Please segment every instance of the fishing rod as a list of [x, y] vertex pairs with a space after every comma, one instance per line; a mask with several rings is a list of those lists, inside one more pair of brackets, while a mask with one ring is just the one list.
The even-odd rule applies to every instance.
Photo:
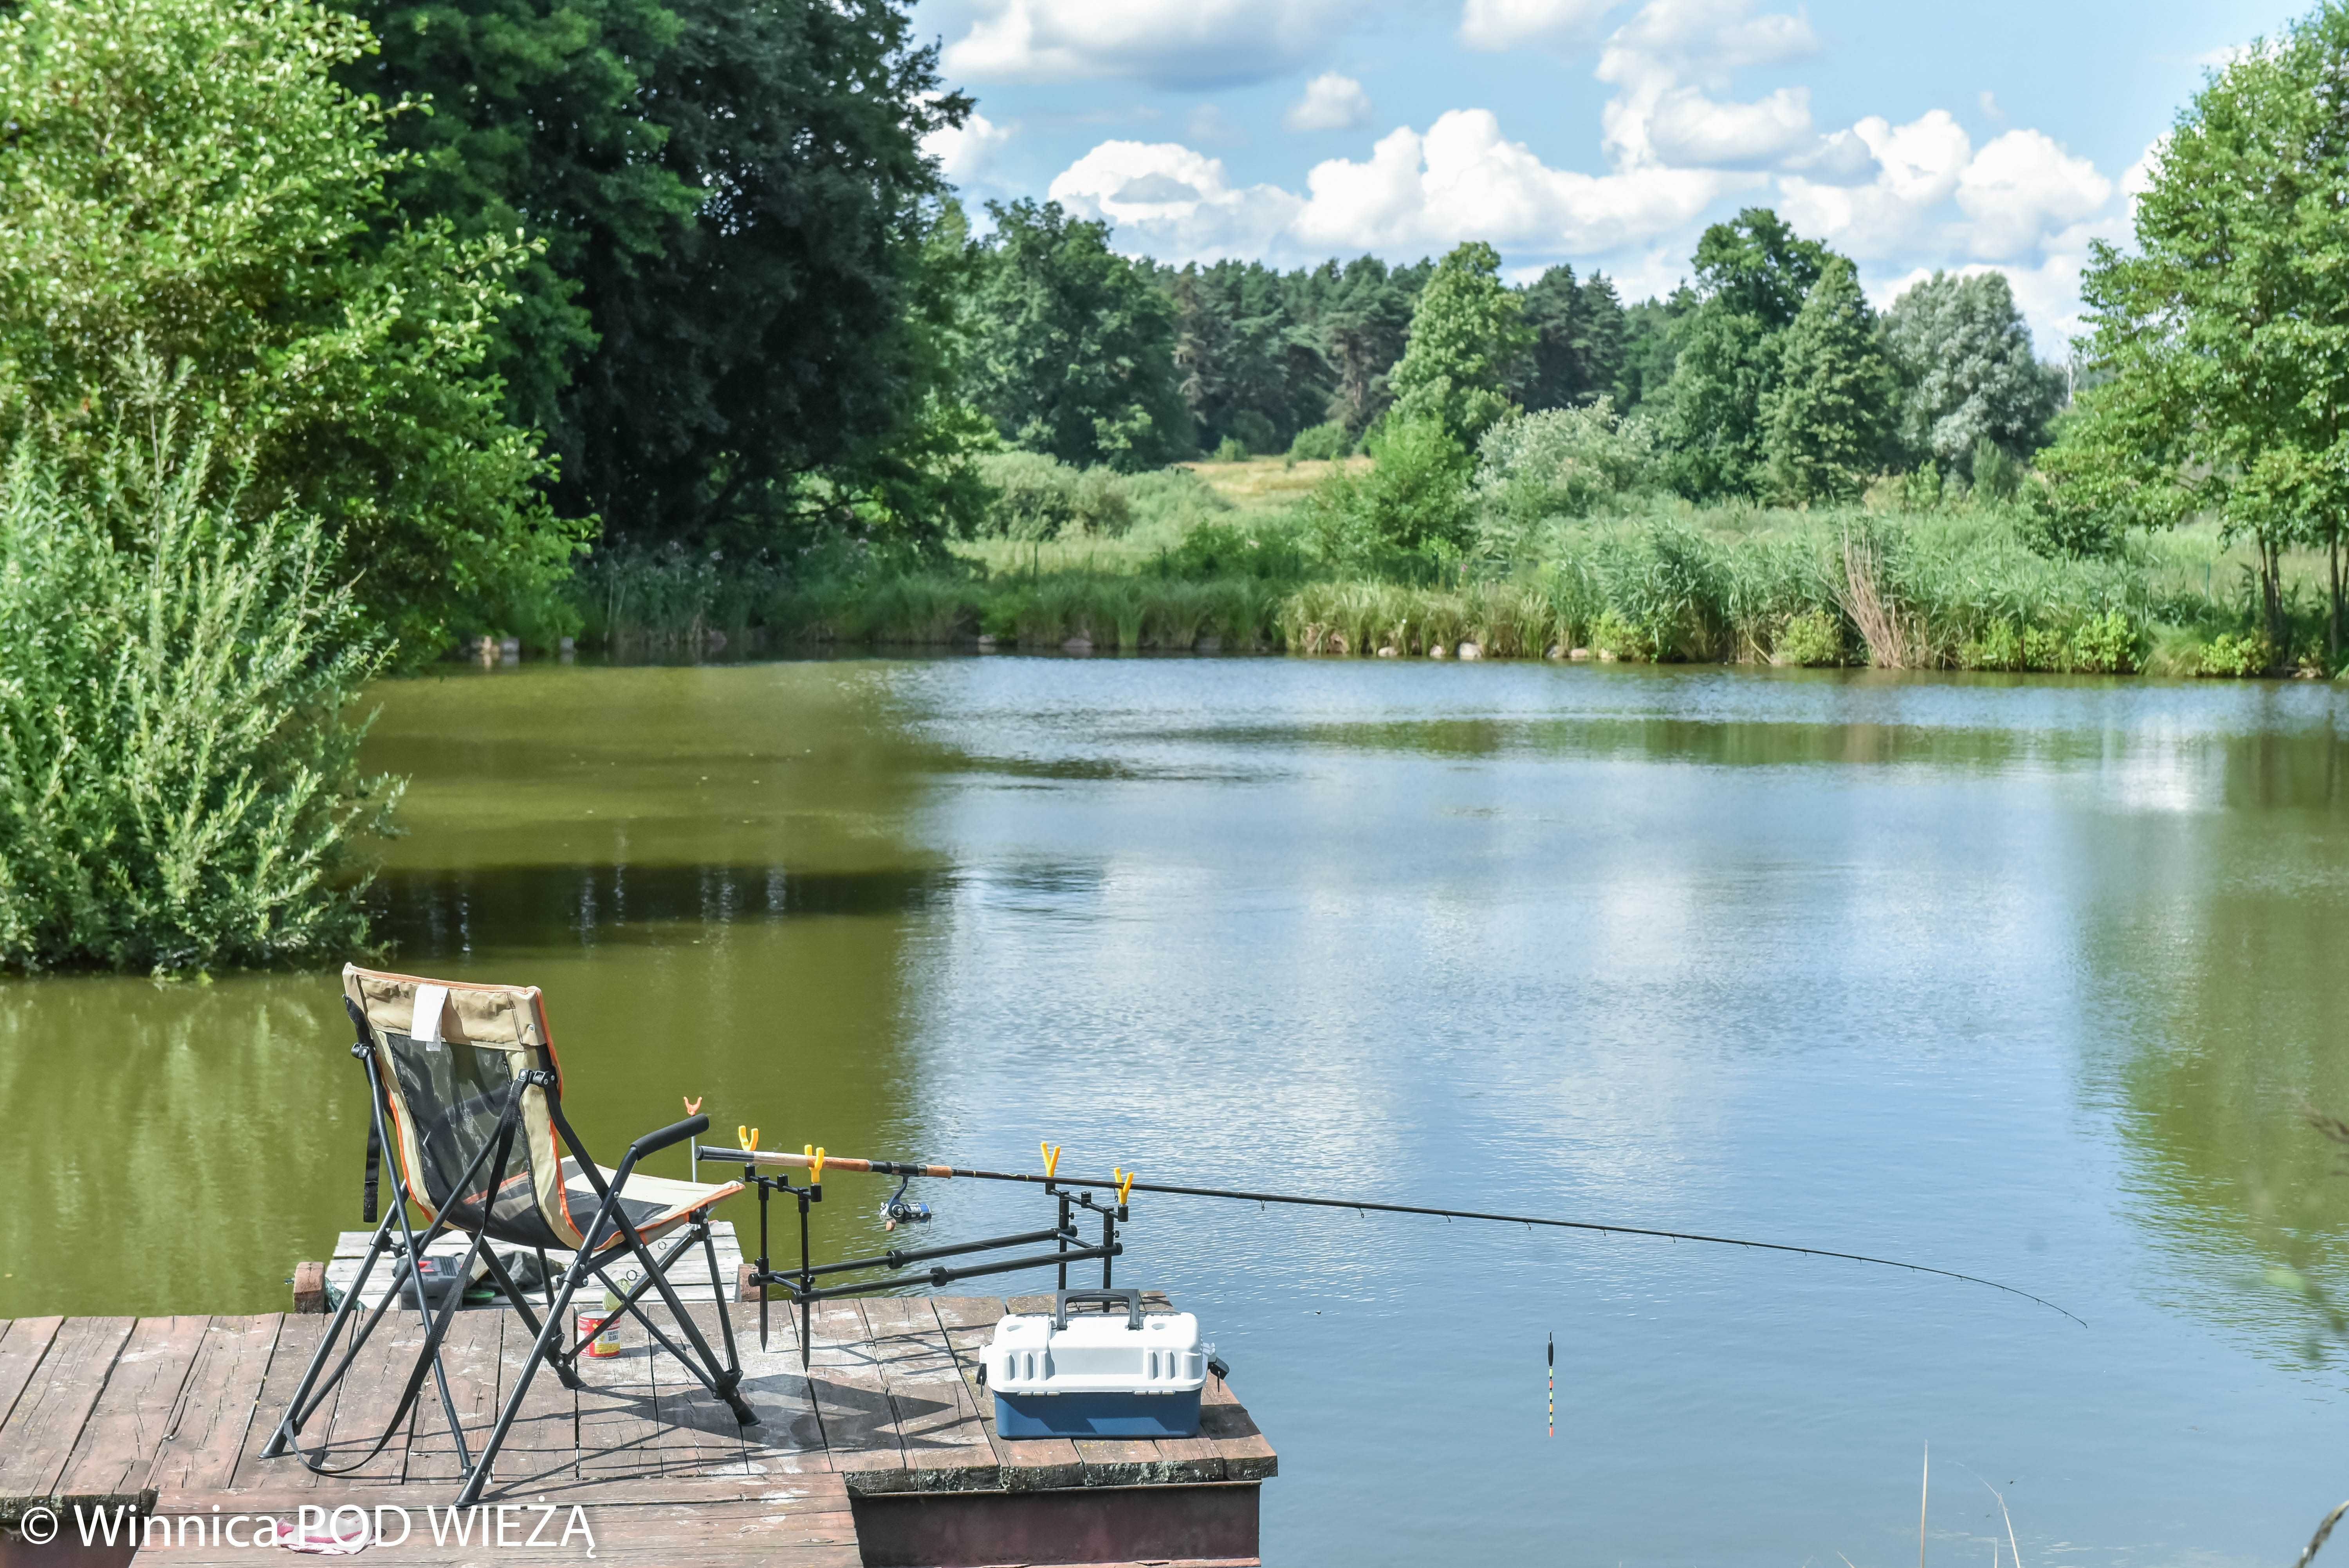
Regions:
[[831, 1156], [812, 1147], [805, 1153], [699, 1146], [694, 1151], [695, 1159], [740, 1165], [810, 1170], [813, 1186], [826, 1170], [910, 1178], [958, 1179], [1039, 1185], [1050, 1189], [1115, 1191], [1121, 1210], [1131, 1191], [1304, 1207], [1405, 1214], [1737, 1247], [1882, 1266], [1984, 1286], [2043, 1306], [2086, 1328], [2086, 1321], [2059, 1304], [2015, 1286], [1972, 1274], [1906, 1261], [1789, 1243], [1603, 1222], [1388, 1202], [1141, 1181], [1121, 1168], [1109, 1178], [1057, 1175], [1059, 1147], [1044, 1146], [1045, 1174], [1005, 1172], [941, 1164]]

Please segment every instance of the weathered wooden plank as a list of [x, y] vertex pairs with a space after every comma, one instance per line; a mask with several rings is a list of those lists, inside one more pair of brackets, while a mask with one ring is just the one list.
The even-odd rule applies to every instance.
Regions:
[[812, 1311], [809, 1381], [833, 1469], [846, 1477], [852, 1491], [903, 1490], [906, 1483], [903, 1449], [894, 1411], [874, 1357], [870, 1332], [859, 1304], [853, 1299], [815, 1303]]
[[[469, 1453], [477, 1456], [489, 1438], [499, 1410], [502, 1334], [511, 1313], [460, 1313], [452, 1321], [441, 1347], [441, 1357]], [[429, 1377], [419, 1394], [404, 1475], [409, 1481], [459, 1480], [464, 1473], [435, 1386]]]
[[[293, 1490], [314, 1490], [317, 1482], [291, 1450], [266, 1460], [260, 1456], [286, 1415], [286, 1408], [333, 1320], [326, 1316], [282, 1314], [250, 1418], [245, 1426], [231, 1480], [232, 1489], [242, 1490], [264, 1483]], [[327, 1392], [307, 1421], [299, 1439], [314, 1451], [325, 1440], [343, 1389], [339, 1386]]]
[[0, 1499], [40, 1499], [53, 1496], [117, 1355], [129, 1338], [136, 1320], [121, 1317], [67, 1318], [57, 1330], [0, 1430]]
[[0, 1423], [6, 1422], [59, 1329], [67, 1320], [58, 1316], [10, 1320], [5, 1334], [0, 1335]]
[[1201, 1436], [1213, 1443], [1224, 1462], [1226, 1479], [1232, 1481], [1258, 1481], [1277, 1475], [1277, 1456], [1224, 1380], [1211, 1373], [1203, 1394]]
[[[853, 1517], [845, 1508], [822, 1509], [740, 1500], [737, 1501], [652, 1502], [590, 1508], [585, 1513], [585, 1527], [593, 1532], [594, 1562], [630, 1568], [858, 1568]], [[367, 1548], [367, 1562], [426, 1568], [496, 1568], [525, 1552], [542, 1559], [578, 1562], [589, 1557], [588, 1542], [575, 1533], [567, 1546], [557, 1540], [570, 1521], [567, 1509], [544, 1516], [525, 1504], [508, 1504], [502, 1515], [496, 1505], [484, 1505], [482, 1512], [461, 1518], [471, 1539], [462, 1545], [447, 1537], [437, 1542], [420, 1508], [412, 1509], [408, 1538], [398, 1540], [397, 1521], [386, 1516], [394, 1538]], [[147, 1568], [251, 1568], [253, 1548], [191, 1543], [141, 1552], [131, 1561]], [[535, 1549], [526, 1543], [534, 1531], [543, 1532]]]
[[938, 1298], [933, 1304], [957, 1359], [957, 1366], [979, 1414], [981, 1427], [998, 1458], [999, 1484], [1007, 1490], [1046, 1490], [1082, 1486], [1084, 1479], [1083, 1463], [1070, 1439], [1054, 1438], [1012, 1439], [1002, 1437], [995, 1426], [993, 1397], [978, 1379], [985, 1348], [996, 1323], [1008, 1312], [1040, 1299], [1049, 1312], [1052, 1298], [1016, 1298], [1010, 1303], [992, 1298]]
[[787, 1476], [832, 1472], [822, 1424], [798, 1350], [795, 1315], [775, 1308], [769, 1347], [762, 1349], [758, 1343], [755, 1302], [735, 1312], [739, 1348], [745, 1375], [740, 1391], [760, 1418], [758, 1425], [743, 1429], [746, 1465], [754, 1475]]
[[927, 1298], [878, 1297], [865, 1301], [865, 1314], [904, 1449], [908, 1490], [938, 1491], [995, 1490], [999, 1482], [999, 1468], [992, 1443], [980, 1422], [975, 1398], [963, 1380], [943, 1326]]
[[[584, 1386], [578, 1390], [578, 1467], [581, 1476], [657, 1476], [660, 1472], [660, 1425], [656, 1418], [657, 1401], [653, 1362], [657, 1355], [641, 1325], [624, 1314], [617, 1329], [623, 1346], [618, 1354], [603, 1357], [583, 1355], [576, 1365]], [[582, 1296], [593, 1302], [602, 1299], [583, 1290]]]
[[211, 1320], [201, 1316], [140, 1319], [115, 1360], [56, 1489], [61, 1502], [101, 1507], [136, 1502], [143, 1494]]
[[[548, 1485], [571, 1482], [576, 1470], [576, 1397], [543, 1362], [533, 1378], [515, 1419], [493, 1461], [486, 1498], [497, 1501]], [[499, 1324], [497, 1386], [487, 1421], [478, 1430], [469, 1426], [466, 1440], [478, 1464], [491, 1430], [513, 1391], [534, 1340], [517, 1313], [503, 1310], [462, 1315], [482, 1318]]]
[[[439, 1416], [438, 1385], [428, 1369], [407, 1414], [398, 1415], [398, 1405], [428, 1337], [428, 1323], [417, 1311], [396, 1304], [378, 1324], [351, 1366], [326, 1432], [328, 1452], [326, 1460], [346, 1484], [398, 1485], [404, 1480], [409, 1447], [428, 1403]], [[397, 1415], [397, 1427], [387, 1438], [384, 1434]]]
[[278, 1334], [282, 1314], [249, 1317], [214, 1317], [208, 1322], [149, 1473], [148, 1484], [156, 1489], [225, 1490], [232, 1482]]
[[[662, 1425], [661, 1462], [663, 1475], [745, 1475], [745, 1431], [730, 1408], [685, 1367], [665, 1353], [655, 1355], [653, 1375], [657, 1398], [656, 1419]], [[718, 1315], [726, 1307], [715, 1302], [688, 1305], [705, 1343], [722, 1367], [727, 1351]], [[691, 1355], [693, 1346], [678, 1327], [671, 1327], [667, 1312], [657, 1312], [654, 1317], [679, 1347]]]
[[[764, 1501], [781, 1507], [819, 1511], [845, 1511], [851, 1502], [839, 1477], [824, 1472], [786, 1477], [658, 1477], [605, 1480], [559, 1479], [541, 1487], [485, 1498], [485, 1503], [546, 1501], [588, 1505], [678, 1502]], [[274, 1512], [291, 1515], [300, 1506], [331, 1507], [338, 1501], [356, 1501], [365, 1506], [396, 1502], [418, 1513], [423, 1506], [446, 1507], [450, 1491], [439, 1486], [408, 1490], [388, 1498], [376, 1488], [342, 1489], [331, 1484], [304, 1493], [267, 1489], [227, 1494], [212, 1491], [163, 1490], [156, 1494], [152, 1511], [160, 1513], [205, 1512], [216, 1502], [251, 1513]]]

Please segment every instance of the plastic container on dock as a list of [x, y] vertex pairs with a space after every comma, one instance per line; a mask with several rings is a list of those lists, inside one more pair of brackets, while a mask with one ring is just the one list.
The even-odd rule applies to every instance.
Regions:
[[[985, 1382], [994, 1399], [998, 1434], [1005, 1438], [1064, 1437], [1147, 1438], [1195, 1436], [1199, 1429], [1201, 1396], [1214, 1346], [1201, 1344], [1196, 1317], [1190, 1313], [1144, 1313], [1139, 1290], [1061, 1292], [1051, 1315], [1012, 1314], [999, 1320], [984, 1358]], [[1071, 1304], [1098, 1302], [1125, 1308], [1120, 1313], [1070, 1314]]]

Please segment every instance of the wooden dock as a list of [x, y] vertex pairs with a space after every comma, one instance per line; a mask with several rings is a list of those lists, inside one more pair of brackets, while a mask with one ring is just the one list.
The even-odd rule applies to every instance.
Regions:
[[[1258, 1487], [1277, 1470], [1274, 1452], [1221, 1379], [1210, 1380], [1201, 1436], [1183, 1440], [1004, 1439], [977, 1376], [978, 1350], [1005, 1310], [1050, 1310], [1050, 1298], [879, 1297], [821, 1304], [805, 1367], [779, 1302], [771, 1350], [758, 1348], [755, 1303], [688, 1303], [714, 1343], [719, 1311], [730, 1313], [744, 1360], [743, 1393], [762, 1420], [748, 1428], [633, 1329], [623, 1355], [578, 1363], [585, 1387], [573, 1392], [546, 1372], [534, 1380], [483, 1501], [560, 1510], [533, 1548], [434, 1542], [425, 1509], [447, 1510], [460, 1486], [455, 1449], [430, 1384], [401, 1434], [353, 1474], [328, 1478], [260, 1453], [329, 1320], [310, 1313], [242, 1317], [41, 1318], [0, 1322], [0, 1568], [194, 1568], [291, 1561], [264, 1549], [178, 1541], [98, 1551], [79, 1548], [73, 1509], [129, 1508], [159, 1519], [264, 1514], [292, 1521], [303, 1506], [407, 1509], [412, 1533], [367, 1547], [365, 1563], [456, 1565], [588, 1559], [585, 1542], [551, 1543], [580, 1504], [597, 1563], [626, 1568], [962, 1568], [996, 1563], [1256, 1563]], [[359, 1459], [388, 1418], [423, 1333], [414, 1314], [392, 1315], [305, 1437], [341, 1465]], [[460, 1313], [445, 1348], [467, 1441], [477, 1450], [529, 1348], [519, 1317], [502, 1306]], [[36, 1509], [54, 1510], [64, 1526], [55, 1545], [32, 1546], [18, 1527]]]

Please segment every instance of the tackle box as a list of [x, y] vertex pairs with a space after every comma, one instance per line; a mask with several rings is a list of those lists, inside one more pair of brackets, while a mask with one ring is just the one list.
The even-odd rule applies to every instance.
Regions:
[[[1197, 1435], [1202, 1395], [1214, 1346], [1201, 1344], [1196, 1317], [1189, 1313], [1144, 1313], [1139, 1290], [1060, 1292], [1051, 1315], [1012, 1314], [999, 1320], [984, 1357], [985, 1384], [994, 1398], [998, 1434], [1005, 1438], [1062, 1437], [1155, 1438]], [[1078, 1303], [1122, 1305], [1123, 1313], [1070, 1314], [1070, 1306]]]

